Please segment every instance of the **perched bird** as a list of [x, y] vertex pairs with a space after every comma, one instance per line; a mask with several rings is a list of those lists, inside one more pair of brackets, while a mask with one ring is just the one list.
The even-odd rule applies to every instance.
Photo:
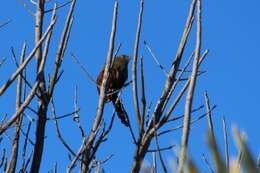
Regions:
[[[123, 105], [118, 97], [118, 94], [124, 85], [128, 77], [128, 64], [130, 59], [129, 56], [125, 55], [116, 56], [111, 67], [110, 72], [109, 79], [108, 77], [106, 88], [106, 94], [105, 101], [108, 102], [112, 101], [113, 104], [118, 116], [123, 124], [128, 127], [129, 125], [128, 116], [126, 111], [125, 110]], [[102, 83], [104, 72], [104, 68], [106, 67], [103, 67], [98, 76], [96, 81], [98, 93], [100, 93], [100, 87]]]

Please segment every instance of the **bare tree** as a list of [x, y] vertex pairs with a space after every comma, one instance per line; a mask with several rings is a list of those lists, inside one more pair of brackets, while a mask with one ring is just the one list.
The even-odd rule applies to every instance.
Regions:
[[[117, 17], [120, 12], [119, 2], [115, 0], [114, 4], [111, 30], [107, 55], [105, 61], [102, 81], [99, 85], [87, 71], [76, 56], [72, 52], [70, 55], [99, 90], [99, 96], [96, 113], [92, 122], [91, 128], [87, 129], [81, 123], [80, 108], [78, 104], [78, 90], [75, 86], [74, 111], [59, 116], [56, 107], [56, 100], [53, 96], [56, 90], [56, 86], [63, 73], [61, 69], [72, 29], [74, 11], [76, 4], [76, 0], [72, 0], [59, 5], [53, 2], [53, 9], [46, 9], [46, 4], [51, 2], [44, 0], [32, 1], [28, 2], [20, 1], [28, 12], [34, 17], [35, 24], [34, 33], [34, 44], [32, 49], [28, 50], [28, 43], [24, 42], [21, 50], [19, 63], [13, 48], [12, 50], [13, 59], [17, 68], [0, 87], [0, 97], [17, 81], [14, 113], [9, 117], [9, 113], [2, 117], [0, 123], [0, 144], [7, 137], [11, 144], [10, 157], [6, 151], [7, 146], [3, 146], [0, 161], [0, 169], [7, 173], [22, 172], [28, 172], [35, 173], [40, 172], [40, 167], [43, 163], [42, 159], [45, 149], [46, 124], [49, 120], [54, 123], [57, 136], [61, 146], [65, 148], [69, 154], [70, 165], [66, 165], [66, 172], [69, 173], [78, 168], [81, 173], [95, 172], [99, 173], [104, 172], [102, 164], [110, 161], [112, 154], [103, 160], [98, 160], [96, 156], [102, 145], [108, 138], [114, 123], [116, 111], [113, 112], [111, 120], [107, 123], [103, 118], [104, 110], [108, 97], [116, 93], [118, 97], [116, 101], [120, 100], [120, 94], [123, 88], [131, 86], [133, 96], [131, 100], [134, 106], [134, 112], [136, 120], [132, 122], [126, 114], [126, 124], [132, 138], [128, 141], [134, 146], [135, 151], [132, 160], [131, 173], [146, 172], [156, 172], [158, 168], [157, 162], [159, 162], [164, 173], [168, 171], [162, 152], [172, 149], [175, 145], [171, 144], [165, 147], [160, 146], [159, 140], [161, 136], [182, 128], [181, 148], [178, 157], [178, 173], [183, 173], [186, 164], [191, 172], [198, 172], [196, 166], [188, 157], [187, 151], [189, 140], [190, 126], [204, 117], [208, 117], [209, 137], [209, 144], [216, 167], [212, 167], [203, 153], [202, 157], [210, 172], [228, 172], [234, 165], [230, 165], [226, 123], [223, 118], [223, 126], [225, 146], [225, 154], [226, 162], [222, 161], [215, 139], [212, 112], [216, 106], [211, 107], [208, 95], [205, 91], [205, 113], [193, 119], [192, 114], [202, 109], [203, 105], [198, 108], [194, 108], [193, 99], [196, 88], [197, 78], [204, 73], [200, 68], [209, 51], [201, 52], [202, 36], [201, 0], [191, 0], [190, 6], [186, 21], [176, 54], [172, 59], [170, 70], [166, 70], [155, 55], [148, 42], [144, 41], [144, 46], [166, 77], [163, 89], [158, 100], [154, 98], [155, 106], [148, 105], [146, 97], [147, 92], [145, 77], [144, 58], [139, 55], [139, 48], [142, 37], [142, 23], [145, 10], [145, 0], [140, 0], [140, 5], [132, 59], [131, 80], [127, 82], [118, 90], [109, 91], [109, 83], [113, 74], [113, 66], [121, 45], [115, 50], [115, 43], [118, 24]], [[81, 144], [77, 150], [66, 140], [67, 136], [60, 127], [60, 120], [66, 117], [72, 117], [81, 138]], [[234, 134], [240, 153], [238, 165], [242, 162], [245, 168], [253, 172], [257, 172], [254, 161], [240, 133], [234, 129]], [[56, 32], [57, 10], [69, 5], [62, 32], [58, 33], [60, 38], [54, 59], [49, 53], [50, 44], [56, 40], [52, 35]], [[195, 20], [196, 22], [196, 43], [190, 57], [183, 57]], [[143, 160], [152, 152], [153, 162], [151, 168], [142, 170]], [[36, 74], [27, 74], [28, 66], [35, 57], [36, 61]], [[179, 104], [183, 109], [184, 115], [176, 116], [171, 115]], [[176, 127], [166, 126], [179, 119], [183, 119], [183, 123]], [[57, 172], [59, 161], [53, 165], [50, 172]], [[54, 63], [51, 69], [45, 67], [47, 59]], [[8, 20], [0, 25], [1, 30], [12, 20]], [[6, 58], [1, 58], [0, 67], [5, 63]], [[29, 116], [27, 110], [35, 114], [36, 118]], [[13, 138], [7, 135], [8, 131], [13, 131]], [[180, 105], [181, 98], [186, 98], [184, 104]], [[155, 142], [156, 148], [151, 148], [151, 142]], [[35, 122], [36, 129], [30, 128]], [[32, 103], [37, 101], [37, 107]], [[50, 113], [53, 117], [47, 117]], [[21, 127], [27, 127], [26, 131]], [[32, 83], [29, 79], [34, 78]], [[28, 148], [33, 148], [30, 152]], [[17, 163], [21, 159], [21, 164]], [[43, 24], [48, 23], [47, 27]]]

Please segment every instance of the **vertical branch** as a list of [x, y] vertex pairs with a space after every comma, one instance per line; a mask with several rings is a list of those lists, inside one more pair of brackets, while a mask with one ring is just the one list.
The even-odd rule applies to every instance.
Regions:
[[[37, 11], [35, 15], [35, 44], [40, 40], [42, 33], [42, 27], [44, 15], [45, 1], [46, 0], [38, 0], [37, 7]], [[40, 45], [37, 50], [35, 55], [36, 55], [37, 67], [37, 71], [38, 73], [38, 69], [42, 58], [42, 46]]]
[[252, 154], [251, 153], [248, 147], [245, 142], [245, 139], [243, 138], [243, 134], [240, 133], [236, 127], [235, 127], [231, 130], [233, 130], [233, 135], [237, 146], [240, 151], [243, 155], [241, 159], [243, 166], [243, 170], [246, 172], [255, 173], [259, 173], [258, 169], [257, 171], [257, 166]]
[[223, 131], [224, 135], [225, 149], [226, 164], [226, 169], [229, 170], [229, 154], [228, 143], [227, 132], [227, 128], [225, 118], [224, 117], [222, 118], [223, 124]]
[[201, 42], [201, 2], [202, 1], [198, 0], [197, 5], [197, 24], [196, 43], [195, 56], [193, 64], [192, 72], [190, 82], [189, 89], [186, 97], [185, 110], [184, 116], [183, 131], [181, 146], [180, 155], [180, 160], [179, 164], [178, 173], [183, 173], [184, 165], [186, 158], [186, 150], [188, 145], [188, 141], [190, 129], [189, 130], [190, 124], [190, 120], [192, 105], [193, 98], [196, 82], [198, 67], [200, 54]]
[[141, 30], [142, 22], [142, 16], [143, 12], [144, 0], [140, 0], [140, 10], [138, 20], [137, 30], [136, 33], [136, 37], [134, 51], [133, 60], [132, 71], [133, 89], [133, 95], [134, 101], [135, 111], [139, 125], [139, 130], [141, 130], [141, 122], [139, 106], [138, 97], [137, 80], [137, 71], [136, 73], [137, 65], [137, 60], [138, 54], [139, 42]]
[[86, 141], [86, 138], [83, 138], [83, 141], [81, 146], [75, 157], [70, 163], [70, 164], [67, 169], [66, 172], [66, 173], [70, 173], [75, 166], [76, 162], [77, 160], [78, 162], [80, 155], [81, 157], [82, 152], [83, 152]]
[[141, 56], [140, 61], [140, 73], [141, 77], [140, 75], [141, 83], [141, 93], [142, 99], [141, 97], [142, 102], [142, 106], [141, 121], [141, 127], [140, 134], [143, 134], [144, 132], [144, 126], [145, 116], [146, 104], [145, 91], [144, 80], [143, 65], [143, 59]]
[[92, 129], [88, 138], [86, 146], [86, 151], [84, 154], [84, 160], [87, 164], [84, 163], [81, 169], [81, 172], [87, 172], [89, 164], [90, 164], [91, 160], [90, 155], [91, 157], [91, 151], [93, 148], [93, 144], [95, 139], [97, 135], [98, 129], [100, 125], [103, 114], [104, 107], [106, 94], [106, 88], [109, 75], [109, 70], [111, 66], [113, 55], [114, 47], [114, 43], [116, 32], [117, 20], [118, 6], [118, 2], [116, 1], [115, 0], [114, 9], [112, 21], [112, 28], [110, 36], [109, 45], [109, 49], [107, 55], [105, 68], [102, 83], [100, 89], [99, 101], [98, 102], [98, 107], [95, 119], [93, 123]]
[[27, 131], [26, 131], [24, 143], [22, 151], [22, 164], [21, 169], [20, 167], [21, 172], [25, 172], [25, 159], [26, 155], [27, 147], [29, 136], [29, 134], [31, 127], [32, 122], [30, 121], [28, 125]]
[[48, 89], [48, 98], [50, 99], [52, 97], [57, 80], [58, 76], [59, 69], [61, 65], [63, 57], [66, 47], [67, 42], [68, 40], [69, 34], [71, 27], [72, 21], [72, 16], [76, 2], [76, 0], [72, 0], [69, 12], [68, 13], [67, 17], [63, 30], [61, 37], [60, 44], [59, 42], [59, 47], [55, 58], [55, 62], [53, 75], [50, 82]]
[[[42, 53], [42, 48], [41, 44], [36, 52], [37, 68], [37, 77], [39, 81], [38, 100], [37, 124], [36, 127], [36, 140], [34, 148], [33, 158], [32, 159], [31, 172], [39, 172], [42, 157], [44, 146], [45, 130], [46, 120], [48, 108], [48, 103], [46, 92], [46, 86], [44, 74], [44, 68], [46, 60], [52, 32], [51, 32], [47, 35], [46, 39], [44, 51], [44, 56]], [[37, 43], [42, 34], [42, 28], [44, 13], [45, 0], [39, 0], [37, 6], [36, 18], [35, 35], [35, 43]], [[53, 11], [51, 21], [56, 19], [56, 4], [55, 7]]]
[[[106, 90], [107, 80], [109, 76], [109, 68], [112, 62], [114, 46], [114, 43], [116, 31], [117, 13], [118, 7], [118, 3], [119, 2], [115, 1], [113, 18], [112, 21], [112, 29], [110, 37], [109, 48], [107, 57], [106, 62], [105, 68], [104, 75], [100, 90], [99, 102], [98, 103], [98, 108], [95, 120], [93, 124], [92, 131], [94, 134], [95, 136], [100, 123], [100, 122], [102, 118], [104, 107], [106, 92], [107, 92]], [[89, 139], [91, 139], [90, 142], [92, 139], [92, 132]]]
[[211, 154], [213, 159], [215, 163], [216, 173], [226, 173], [227, 170], [226, 170], [224, 162], [223, 162], [221, 157], [220, 152], [217, 145], [216, 140], [213, 136], [213, 135], [210, 130], [209, 132], [208, 139], [208, 143], [211, 150]]
[[162, 168], [164, 173], [167, 173], [167, 170], [164, 162], [163, 159], [160, 149], [159, 145], [159, 141], [158, 137], [157, 128], [155, 126], [155, 121], [153, 121], [154, 123], [154, 130], [155, 128], [154, 132], [155, 140], [156, 147], [159, 157]]
[[75, 88], [74, 99], [74, 109], [75, 113], [73, 114], [74, 116], [73, 120], [75, 121], [81, 133], [82, 138], [86, 138], [85, 132], [84, 131], [80, 123], [80, 117], [78, 111], [79, 110], [78, 105], [78, 89], [76, 84]]
[[152, 152], [153, 160], [153, 165], [150, 172], [153, 173], [157, 173], [157, 165], [156, 152]]
[[211, 109], [210, 106], [208, 95], [206, 90], [204, 93], [205, 99], [206, 108], [208, 113], [207, 115], [208, 117], [208, 127], [210, 131], [210, 134], [211, 132], [214, 138], [215, 138], [213, 126], [212, 119], [212, 115], [210, 109]]
[[[7, 169], [7, 173], [14, 173], [16, 169], [17, 158], [18, 156], [19, 143], [20, 133], [20, 129], [22, 121], [22, 114], [20, 114], [18, 119], [16, 121], [14, 134], [12, 146], [12, 150], [11, 159]], [[16, 93], [16, 110], [18, 110], [21, 104], [22, 86], [22, 74], [20, 74], [18, 78]], [[26, 47], [26, 43], [23, 44], [22, 52], [20, 58], [20, 65], [23, 63], [25, 54]], [[21, 73], [23, 73], [22, 71]]]

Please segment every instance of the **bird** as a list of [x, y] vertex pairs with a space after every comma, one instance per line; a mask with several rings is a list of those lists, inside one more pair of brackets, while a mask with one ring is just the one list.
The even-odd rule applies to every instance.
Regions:
[[[113, 105], [118, 116], [122, 123], [127, 127], [129, 127], [129, 121], [127, 113], [121, 101], [118, 96], [119, 91], [123, 88], [124, 85], [128, 78], [128, 65], [130, 60], [129, 56], [122, 54], [124, 55], [119, 55], [115, 57], [111, 67], [110, 70], [110, 74], [107, 80], [105, 102], [107, 103], [112, 101]], [[97, 86], [98, 94], [100, 94], [100, 87], [102, 83], [104, 74], [105, 66], [103, 66], [96, 80]]]

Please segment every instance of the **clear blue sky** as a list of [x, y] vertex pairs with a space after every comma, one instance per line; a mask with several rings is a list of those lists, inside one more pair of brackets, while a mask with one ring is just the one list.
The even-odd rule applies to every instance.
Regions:
[[[247, 133], [249, 145], [256, 155], [260, 152], [259, 121], [260, 93], [256, 91], [260, 88], [259, 74], [260, 56], [259, 48], [260, 32], [259, 12], [260, 1], [256, 0], [247, 1], [237, 0], [214, 0], [210, 1], [202, 1], [202, 51], [209, 48], [210, 52], [201, 68], [208, 72], [199, 78], [194, 103], [194, 108], [204, 103], [203, 91], [207, 90], [212, 104], [216, 104], [217, 108], [214, 112], [214, 123], [218, 141], [223, 150], [222, 124], [221, 117], [226, 116], [229, 132], [229, 140], [232, 140], [231, 131], [231, 125], [236, 124]], [[74, 22], [69, 43], [62, 67], [64, 74], [58, 85], [54, 96], [58, 113], [63, 114], [73, 111], [73, 103], [74, 87], [77, 83], [79, 90], [79, 100], [81, 120], [84, 127], [88, 133], [96, 111], [98, 97], [95, 85], [85, 77], [83, 73], [70, 57], [70, 52], [74, 53], [89, 72], [96, 77], [105, 60], [108, 48], [108, 41], [111, 29], [111, 21], [113, 10], [113, 1], [89, 1], [79, 0], [76, 5], [74, 17]], [[165, 79], [163, 72], [157, 67], [143, 44], [144, 39], [148, 42], [164, 67], [169, 70], [180, 39], [189, 7], [190, 1], [151, 1], [145, 0], [143, 23], [140, 45], [140, 55], [144, 56], [145, 79], [147, 90], [147, 102], [152, 101], [154, 107], [155, 103], [159, 97], [163, 87]], [[10, 0], [1, 2], [0, 11], [0, 23], [11, 18], [12, 22], [0, 30], [0, 57], [6, 57], [8, 61], [0, 68], [1, 86], [15, 69], [11, 56], [10, 47], [13, 46], [19, 55], [24, 39], [28, 42], [28, 52], [33, 48], [34, 32], [34, 18], [24, 9], [19, 0]], [[117, 118], [106, 143], [102, 145], [96, 157], [102, 160], [111, 154], [115, 155], [104, 166], [105, 172], [128, 172], [131, 166], [134, 149], [129, 132]], [[127, 1], [119, 0], [118, 23], [118, 29], [116, 37], [116, 47], [121, 41], [122, 45], [121, 53], [133, 55], [133, 51], [139, 6], [139, 1]], [[51, 169], [57, 160], [59, 172], [64, 172], [69, 163], [66, 150], [57, 138], [53, 122], [47, 122], [47, 128], [45, 148], [41, 172], [46, 172]], [[205, 142], [207, 123], [205, 118], [192, 127], [189, 149], [191, 156], [203, 170], [207, 170], [201, 159], [201, 153], [208, 153]], [[66, 140], [71, 144], [76, 152], [82, 142], [79, 132], [71, 118], [67, 118], [60, 121], [62, 132]], [[55, 27], [52, 47], [47, 65], [47, 70], [52, 69], [56, 49], [68, 7], [58, 10], [58, 21]], [[1, 116], [6, 113], [10, 116], [14, 110], [15, 99], [14, 101], [15, 84], [0, 99], [0, 110]], [[135, 119], [131, 86], [123, 91], [122, 97], [132, 121], [135, 124]], [[181, 130], [163, 137], [160, 143], [161, 147], [180, 143]], [[184, 57], [188, 56], [194, 48], [195, 38], [194, 26]], [[112, 105], [108, 104], [105, 109], [105, 118], [108, 122], [111, 116]], [[174, 158], [174, 152], [163, 153], [167, 164], [169, 159]], [[236, 151], [233, 142], [230, 141], [231, 155], [235, 155]], [[174, 113], [179, 114], [183, 113], [184, 108], [181, 104]], [[145, 162], [150, 162], [152, 157], [148, 154]], [[49, 22], [49, 14], [44, 22], [46, 26]], [[47, 9], [52, 7], [52, 3], [48, 3]], [[32, 62], [29, 67], [33, 67], [36, 62]], [[35, 117], [31, 112], [27, 111], [30, 116]], [[172, 126], [182, 123], [181, 121], [173, 124]], [[34, 139], [34, 133], [30, 134]], [[30, 6], [34, 11], [34, 6]], [[35, 72], [34, 68], [30, 72]], [[4, 140], [7, 145], [8, 140]]]

